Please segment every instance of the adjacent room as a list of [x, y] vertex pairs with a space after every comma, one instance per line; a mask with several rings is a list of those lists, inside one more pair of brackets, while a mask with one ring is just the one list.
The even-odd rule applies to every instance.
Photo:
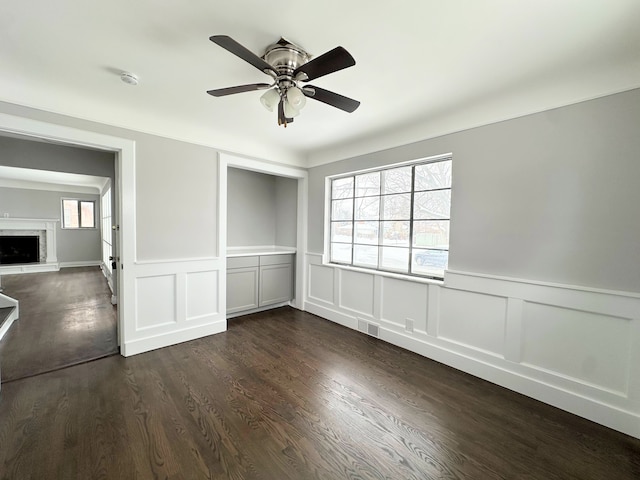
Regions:
[[0, 397], [0, 478], [438, 479], [442, 478], [635, 479], [640, 477], [640, 239], [640, 135], [640, 3], [633, 0], [506, 1], [411, 1], [398, 5], [330, 1], [317, 5], [286, 1], [276, 6], [255, 1], [167, 3], [113, 1], [103, 5], [38, 0], [7, 6], [0, 19]]
[[0, 148], [3, 153], [0, 163], [0, 196], [3, 210], [0, 222], [0, 279], [3, 294], [20, 302], [16, 310], [5, 307], [6, 317], [19, 314], [21, 321], [12, 328], [5, 320], [0, 327], [0, 358], [3, 382], [15, 380], [118, 353], [116, 296], [111, 266], [113, 236], [111, 216], [113, 199], [114, 159], [112, 154], [36, 141], [29, 137], [0, 137]]

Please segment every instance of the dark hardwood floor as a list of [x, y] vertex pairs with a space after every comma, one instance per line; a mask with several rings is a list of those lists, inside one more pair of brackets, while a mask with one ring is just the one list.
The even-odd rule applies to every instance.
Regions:
[[54, 272], [2, 276], [4, 294], [19, 300], [19, 319], [15, 321], [0, 343], [0, 362], [3, 383], [114, 354], [118, 352], [116, 323], [117, 319], [115, 308], [110, 303], [111, 293], [103, 275], [98, 267], [66, 268]]
[[329, 479], [616, 479], [640, 479], [640, 441], [304, 312], [283, 308], [230, 320], [228, 332], [131, 357], [114, 356], [3, 385], [0, 407], [0, 478], [7, 479]]

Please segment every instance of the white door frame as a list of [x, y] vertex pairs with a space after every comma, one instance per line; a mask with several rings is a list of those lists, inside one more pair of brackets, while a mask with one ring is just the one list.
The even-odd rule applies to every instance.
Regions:
[[134, 331], [134, 287], [135, 235], [135, 141], [21, 117], [0, 113], [0, 132], [4, 132], [50, 140], [76, 146], [94, 148], [115, 153], [117, 219], [120, 226], [117, 237], [119, 259], [117, 272], [118, 296], [118, 337], [121, 345], [126, 344], [128, 331]]

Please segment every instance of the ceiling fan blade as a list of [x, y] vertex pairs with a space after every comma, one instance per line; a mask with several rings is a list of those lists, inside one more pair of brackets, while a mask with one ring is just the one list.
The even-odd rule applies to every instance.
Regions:
[[359, 107], [360, 102], [350, 98], [321, 88], [310, 85], [303, 87], [302, 90], [305, 96], [314, 99], [345, 111], [351, 113]]
[[306, 78], [301, 79], [304, 81], [309, 81], [323, 76], [352, 66], [356, 63], [353, 57], [344, 48], [339, 46], [308, 62], [295, 69], [293, 73], [294, 77], [301, 73], [306, 74]]
[[240, 93], [251, 91], [259, 90], [268, 88], [272, 85], [264, 83], [258, 83], [254, 84], [250, 84], [237, 86], [210, 90], [206, 92], [215, 97], [220, 97]]
[[244, 60], [265, 73], [272, 72], [277, 75], [277, 72], [273, 69], [274, 68], [261, 58], [228, 36], [224, 35], [215, 35], [210, 37], [210, 40], [233, 54]]

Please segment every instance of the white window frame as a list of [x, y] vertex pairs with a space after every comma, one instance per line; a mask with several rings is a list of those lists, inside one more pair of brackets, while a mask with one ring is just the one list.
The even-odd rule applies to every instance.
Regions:
[[[97, 203], [95, 200], [75, 198], [73, 197], [62, 197], [60, 205], [61, 209], [61, 228], [68, 230], [94, 230], [98, 228], [99, 213], [99, 209], [97, 207]], [[78, 202], [79, 216], [79, 226], [77, 227], [68, 226], [65, 224], [64, 211], [64, 200], [70, 201], [69, 200]], [[89, 203], [93, 203], [93, 227], [82, 227], [81, 209], [80, 206], [81, 202]]]
[[[411, 266], [406, 273], [391, 269], [377, 268], [354, 264], [353, 250], [350, 263], [345, 263], [332, 261], [331, 254], [332, 202], [332, 185], [334, 180], [398, 168], [453, 160], [452, 152], [440, 155], [391, 164], [355, 171], [347, 172], [326, 177], [325, 190], [325, 252], [323, 256], [323, 264], [335, 267], [378, 274], [384, 276], [397, 277], [422, 282], [433, 282], [442, 283], [445, 275], [440, 276], [411, 272]], [[413, 246], [413, 238], [409, 237], [409, 265], [413, 263], [413, 250], [422, 248]], [[412, 199], [411, 206], [411, 215], [410, 222], [413, 223], [413, 197], [415, 192], [412, 184], [411, 195]], [[352, 250], [355, 243], [355, 229], [352, 227]], [[355, 228], [355, 211], [352, 219]], [[449, 252], [450, 238], [446, 251]], [[447, 220], [451, 222], [450, 211]], [[378, 242], [377, 247], [385, 246]], [[410, 229], [413, 233], [413, 224]], [[453, 190], [451, 185], [448, 190]], [[380, 197], [385, 195], [380, 193]]]

